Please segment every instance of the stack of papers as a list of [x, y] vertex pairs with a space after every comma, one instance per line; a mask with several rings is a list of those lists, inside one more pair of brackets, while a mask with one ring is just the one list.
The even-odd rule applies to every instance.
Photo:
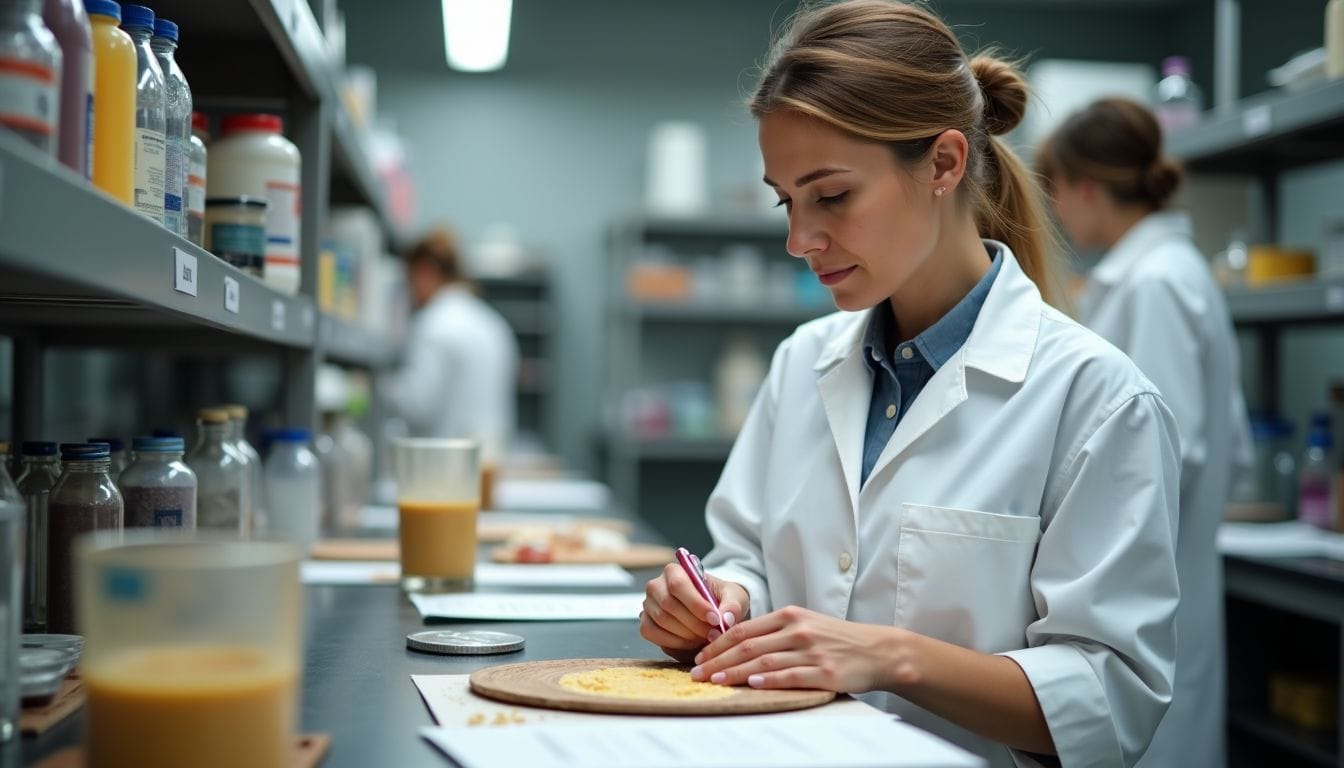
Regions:
[[[480, 587], [627, 587], [634, 584], [634, 576], [613, 564], [586, 565], [567, 565], [563, 564], [529, 565], [477, 563], [475, 571], [475, 582]], [[394, 561], [306, 561], [301, 564], [301, 579], [304, 584], [355, 585], [367, 585], [397, 583], [400, 576], [399, 564]]]

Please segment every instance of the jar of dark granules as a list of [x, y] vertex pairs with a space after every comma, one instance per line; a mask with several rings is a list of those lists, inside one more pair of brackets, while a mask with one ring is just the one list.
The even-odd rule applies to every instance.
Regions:
[[182, 462], [185, 441], [181, 438], [136, 437], [132, 442], [133, 460], [120, 477], [119, 486], [125, 499], [125, 527], [176, 527], [195, 530], [197, 521], [196, 505], [197, 481], [195, 473]]
[[91, 444], [61, 444], [63, 472], [49, 496], [48, 509], [48, 631], [54, 633], [74, 633], [72, 565], [74, 540], [80, 535], [91, 531], [120, 529], [123, 521], [123, 499], [109, 475], [109, 449], [106, 443]]

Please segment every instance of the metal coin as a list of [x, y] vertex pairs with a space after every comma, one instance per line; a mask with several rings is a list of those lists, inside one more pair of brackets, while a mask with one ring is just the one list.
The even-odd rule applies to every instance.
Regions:
[[498, 654], [515, 652], [523, 649], [526, 640], [521, 636], [509, 633], [478, 630], [468, 631], [446, 630], [433, 630], [414, 633], [407, 636], [407, 647], [413, 650], [430, 653], [457, 655], [477, 655]]

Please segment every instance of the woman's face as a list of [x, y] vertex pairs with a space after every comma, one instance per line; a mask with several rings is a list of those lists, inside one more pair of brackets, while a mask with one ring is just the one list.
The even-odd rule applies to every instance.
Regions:
[[858, 139], [816, 119], [791, 110], [778, 110], [760, 118], [759, 140], [766, 170], [766, 183], [774, 188], [789, 214], [788, 252], [804, 261], [830, 291], [838, 308], [854, 311], [869, 308], [896, 295], [930, 256], [938, 239], [939, 223], [929, 193], [902, 167], [887, 145]]
[[1061, 177], [1053, 177], [1051, 181], [1051, 205], [1057, 219], [1075, 249], [1082, 250], [1104, 248], [1106, 244], [1099, 222], [1098, 189], [1095, 184], [1084, 180], [1071, 180]]

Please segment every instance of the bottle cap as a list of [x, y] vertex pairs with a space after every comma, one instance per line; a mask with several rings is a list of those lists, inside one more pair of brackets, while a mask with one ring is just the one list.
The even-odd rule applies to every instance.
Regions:
[[432, 630], [414, 633], [407, 636], [407, 647], [413, 650], [430, 653], [453, 655], [483, 655], [509, 653], [522, 650], [526, 640], [521, 636], [509, 633], [479, 630], [466, 631], [448, 630]]
[[246, 405], [236, 404], [223, 404], [216, 407], [226, 410], [229, 414], [230, 418], [234, 420], [246, 420], [249, 415], [249, 410]]
[[269, 430], [264, 434], [267, 440], [273, 442], [302, 443], [308, 443], [311, 439], [311, 434], [308, 430], [300, 428], [279, 428]]
[[110, 455], [109, 448], [106, 443], [65, 443], [60, 445], [61, 458], [66, 461], [85, 461], [101, 459], [108, 459]]
[[1188, 57], [1178, 55], [1164, 58], [1162, 62], [1162, 71], [1164, 75], [1189, 75], [1191, 71], [1190, 63]]
[[127, 4], [121, 7], [121, 25], [123, 29], [144, 29], [152, 32], [154, 28], [155, 15], [152, 9], [144, 6]]
[[85, 0], [85, 10], [90, 15], [99, 15], [114, 18], [119, 24], [122, 18], [122, 13], [120, 4], [114, 0]]
[[57, 455], [57, 445], [55, 442], [37, 441], [24, 441], [21, 447], [23, 456], [53, 456]]
[[166, 453], [183, 452], [185, 445], [182, 437], [154, 437], [138, 436], [133, 439], [132, 444], [134, 452]]
[[109, 450], [113, 453], [124, 451], [125, 447], [125, 443], [121, 438], [113, 437], [90, 437], [85, 441], [90, 444], [103, 443], [109, 445]]
[[230, 420], [229, 415], [226, 410], [219, 408], [206, 408], [199, 411], [197, 415], [199, 421], [205, 424], [227, 424]]
[[179, 40], [179, 30], [178, 25], [169, 20], [161, 18], [156, 18], [154, 25], [154, 32], [153, 36], [167, 39], [176, 44]]
[[224, 136], [234, 132], [250, 130], [278, 133], [283, 133], [283, 121], [280, 116], [269, 114], [234, 114], [226, 117], [221, 121], [221, 132]]

